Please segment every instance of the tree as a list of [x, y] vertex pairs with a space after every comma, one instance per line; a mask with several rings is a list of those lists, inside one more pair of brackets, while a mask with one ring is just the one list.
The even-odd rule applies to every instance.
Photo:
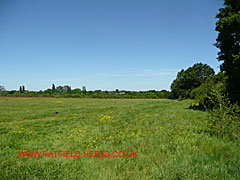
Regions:
[[[63, 85], [65, 86], [60, 86], [56, 87], [56, 88], [55, 92], [59, 94], [70, 94], [71, 92], [71, 87], [67, 85]], [[52, 90], [51, 91], [52, 93]]]
[[64, 93], [70, 94], [71, 92], [71, 86], [65, 85], [63, 88]]
[[83, 94], [86, 94], [86, 86], [82, 86], [82, 90]]
[[5, 87], [0, 85], [0, 95], [5, 95], [5, 91], [6, 91]]
[[64, 92], [63, 87], [64, 86], [59, 86], [57, 87], [56, 88], [56, 93], [61, 94]]
[[52, 91], [49, 87], [49, 89], [45, 90], [41, 93], [40, 94], [48, 95], [52, 93]]
[[216, 17], [218, 20], [216, 23], [216, 31], [219, 31], [216, 41], [215, 45], [220, 51], [218, 54], [218, 60], [223, 62], [221, 65], [221, 71], [225, 71], [228, 77], [227, 82], [227, 90], [231, 101], [233, 102], [237, 101], [240, 102], [240, 46], [240, 0], [225, 0], [224, 5], [226, 7], [219, 9], [219, 12]]
[[20, 93], [22, 93], [22, 87], [21, 85], [19, 89]]
[[73, 89], [72, 92], [74, 94], [81, 94], [81, 89], [77, 88], [75, 89]]
[[200, 86], [201, 84], [205, 82], [208, 77], [212, 77], [215, 73], [213, 69], [209, 66], [207, 64], [197, 63], [190, 67], [186, 70], [182, 69], [179, 73], [178, 71], [177, 78], [172, 82], [171, 87], [172, 93], [174, 98], [185, 98], [189, 97], [189, 95], [192, 89], [193, 89]]
[[224, 72], [219, 72], [219, 73], [207, 79], [205, 83], [201, 84], [200, 86], [196, 88], [191, 91], [190, 96], [191, 99], [195, 99], [198, 105], [195, 104], [193, 108], [196, 108], [204, 110], [212, 110], [215, 106], [219, 104], [220, 103], [216, 101], [217, 99], [215, 94], [212, 93], [218, 91], [216, 92], [220, 93], [225, 96], [226, 94], [226, 76]]
[[54, 84], [52, 84], [52, 93], [55, 93], [56, 89]]
[[22, 88], [22, 92], [25, 92], [25, 86], [23, 84]]

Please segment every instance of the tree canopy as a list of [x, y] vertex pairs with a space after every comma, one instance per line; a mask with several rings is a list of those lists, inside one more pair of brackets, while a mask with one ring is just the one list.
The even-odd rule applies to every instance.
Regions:
[[218, 60], [223, 62], [221, 66], [221, 71], [225, 71], [228, 77], [227, 82], [227, 88], [229, 96], [232, 101], [236, 101], [240, 102], [240, 0], [225, 0], [224, 5], [226, 7], [219, 9], [219, 12], [216, 17], [218, 20], [216, 23], [216, 31], [219, 31], [218, 36], [216, 40], [215, 46], [220, 50], [218, 54]]
[[213, 69], [209, 66], [207, 64], [197, 63], [185, 70], [183, 68], [179, 73], [178, 71], [177, 78], [172, 82], [171, 87], [172, 93], [174, 98], [185, 98], [189, 97], [189, 95], [192, 89], [193, 89], [200, 86], [201, 84], [205, 82], [207, 78], [213, 76], [215, 73]]

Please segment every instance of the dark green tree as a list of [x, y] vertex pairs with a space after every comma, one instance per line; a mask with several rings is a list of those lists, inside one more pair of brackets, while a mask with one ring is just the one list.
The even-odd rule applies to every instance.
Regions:
[[77, 88], [75, 89], [73, 89], [72, 92], [74, 94], [81, 94], [81, 89]]
[[225, 0], [224, 5], [226, 7], [219, 9], [219, 12], [216, 17], [218, 20], [216, 23], [216, 31], [219, 31], [218, 36], [216, 40], [215, 46], [220, 50], [218, 54], [218, 60], [223, 62], [221, 65], [221, 71], [225, 71], [228, 78], [227, 81], [227, 90], [231, 101], [236, 103], [236, 101], [240, 102], [240, 0]]
[[219, 72], [219, 73], [207, 79], [205, 83], [201, 84], [200, 86], [196, 88], [191, 91], [190, 96], [191, 99], [195, 99], [198, 105], [196, 106], [195, 104], [195, 108], [201, 109], [204, 110], [212, 110], [215, 106], [219, 104], [219, 102], [217, 102], [216, 94], [214, 94], [212, 93], [216, 90], [221, 93], [221, 94], [226, 95], [226, 77], [225, 72]]
[[56, 89], [54, 84], [52, 84], [52, 93], [55, 93]]
[[22, 93], [22, 87], [21, 85], [19, 89], [20, 93]]
[[179, 73], [178, 71], [177, 78], [172, 82], [171, 87], [172, 93], [174, 98], [188, 98], [191, 91], [193, 89], [200, 86], [201, 84], [205, 82], [208, 77], [212, 77], [215, 73], [213, 69], [209, 66], [207, 64], [197, 63], [185, 70], [183, 68]]
[[60, 94], [64, 93], [64, 91], [63, 86], [57, 86], [56, 89], [56, 93]]
[[50, 89], [44, 90], [42, 94], [46, 95], [50, 95], [52, 92], [53, 91], [49, 88]]
[[22, 88], [22, 92], [25, 92], [25, 86], [23, 84]]
[[69, 94], [71, 93], [71, 86], [65, 85], [63, 88], [64, 93]]

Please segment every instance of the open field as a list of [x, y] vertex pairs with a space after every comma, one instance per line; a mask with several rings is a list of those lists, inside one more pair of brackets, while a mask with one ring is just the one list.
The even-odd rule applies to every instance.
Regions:
[[[231, 142], [210, 135], [203, 130], [208, 114], [204, 112], [187, 109], [191, 101], [159, 100], [118, 100], [110, 99], [104, 100], [96, 99], [32, 98], [0, 98], [0, 179], [240, 179], [240, 141]], [[82, 152], [93, 151], [112, 151], [137, 152], [137, 157], [33, 157], [19, 157], [18, 151], [78, 151]], [[56, 110], [59, 114], [53, 114]]]

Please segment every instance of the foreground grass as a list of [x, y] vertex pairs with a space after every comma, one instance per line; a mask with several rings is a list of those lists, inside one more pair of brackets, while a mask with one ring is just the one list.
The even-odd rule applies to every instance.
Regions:
[[[135, 100], [65, 99], [43, 98], [0, 98], [0, 179], [240, 179], [240, 141], [233, 142], [211, 136], [203, 131], [208, 114], [206, 112], [196, 111], [188, 109], [190, 101], [156, 100]], [[18, 152], [22, 150], [31, 151], [35, 150], [42, 151], [109, 151], [138, 151], [138, 157], [122, 157], [77, 157], [73, 158], [61, 157], [53, 157], [19, 158]], [[59, 114], [53, 114], [56, 110]]]

